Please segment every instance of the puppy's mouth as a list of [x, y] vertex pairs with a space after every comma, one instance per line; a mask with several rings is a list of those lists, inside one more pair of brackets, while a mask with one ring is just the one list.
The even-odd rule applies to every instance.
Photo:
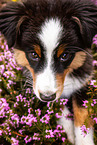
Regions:
[[45, 102], [54, 101], [56, 98], [56, 94], [50, 95], [51, 96], [46, 96], [40, 93], [40, 97], [41, 101]]

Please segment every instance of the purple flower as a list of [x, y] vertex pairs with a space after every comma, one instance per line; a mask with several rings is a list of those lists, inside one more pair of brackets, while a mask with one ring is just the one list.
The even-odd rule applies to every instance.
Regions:
[[14, 102], [14, 107], [16, 108], [19, 104], [16, 102], [15, 104]]
[[33, 140], [40, 140], [39, 135], [39, 133], [34, 133], [33, 138]]
[[2, 90], [0, 87], [0, 92], [1, 94]]
[[96, 104], [97, 104], [97, 99], [93, 99], [93, 103]]
[[95, 85], [96, 81], [97, 80], [91, 80], [90, 86], [91, 84], [93, 87], [97, 87], [97, 85]]
[[86, 108], [89, 106], [85, 105], [89, 102], [87, 100], [83, 101], [84, 104], [82, 105]]
[[62, 127], [61, 125], [57, 125], [56, 129], [58, 130], [63, 128]]
[[11, 76], [13, 78], [15, 78], [15, 74], [14, 76], [15, 72], [11, 71], [5, 71], [3, 74], [3, 76], [7, 78], [7, 79]]
[[61, 125], [57, 125], [55, 131], [54, 129], [54, 134], [57, 138], [61, 137], [62, 133], [65, 133], [65, 129], [64, 131]]
[[44, 123], [48, 124], [50, 119], [50, 116], [47, 114], [46, 114], [39, 120], [43, 123]]
[[4, 69], [5, 69], [4, 65], [0, 65], [0, 74], [3, 74], [4, 73]]
[[22, 102], [23, 101], [23, 97], [20, 93], [20, 95], [16, 96], [17, 100], [18, 103], [19, 101]]
[[7, 50], [8, 51], [4, 51], [4, 55], [6, 59], [10, 59], [12, 57], [12, 53], [11, 52]]
[[28, 112], [30, 115], [33, 110], [32, 108], [28, 108]]
[[64, 137], [62, 137], [62, 141], [65, 142], [66, 138]]
[[31, 94], [31, 90], [32, 89], [28, 88], [26, 89], [26, 93], [27, 93]]
[[54, 133], [51, 128], [51, 130], [47, 130], [47, 128], [45, 132], [48, 133], [44, 136], [47, 138], [49, 138], [52, 137], [50, 138], [54, 137]]
[[0, 136], [2, 136], [3, 131], [1, 129], [0, 132]]
[[54, 113], [54, 111], [52, 110], [47, 110], [47, 113], [50, 114]]
[[96, 123], [97, 125], [97, 117], [96, 117], [93, 119]]
[[71, 120], [73, 120], [73, 114], [69, 113], [71, 114], [67, 114], [66, 117], [65, 115], [66, 119]]
[[2, 98], [0, 98], [0, 118], [6, 117], [5, 116], [7, 112], [10, 108], [8, 102], [7, 104], [6, 99]]
[[97, 61], [95, 59], [93, 62], [93, 66], [97, 66]]
[[42, 115], [41, 114], [41, 110], [39, 109], [38, 109], [36, 110], [35, 111], [38, 116]]
[[25, 124], [26, 122], [26, 116], [23, 115], [21, 118], [21, 124]]
[[69, 99], [60, 99], [60, 105], [64, 105], [65, 106], [67, 104], [68, 100]]
[[64, 115], [61, 115], [58, 113], [55, 114], [56, 118], [60, 118]]
[[18, 128], [19, 126], [19, 116], [16, 114], [12, 114], [11, 118], [14, 122], [15, 125], [16, 123]]
[[49, 101], [47, 104], [48, 109], [49, 108], [51, 103]]
[[25, 143], [31, 142], [32, 138], [27, 135], [24, 139], [25, 141]]
[[17, 138], [11, 137], [12, 144], [10, 145], [19, 145], [19, 140], [15, 139]]
[[33, 122], [37, 122], [36, 116], [35, 118], [33, 115], [28, 115], [26, 118], [26, 119], [25, 123], [31, 127]]
[[89, 133], [90, 128], [86, 128], [86, 126], [84, 125], [81, 126], [82, 134], [84, 137]]
[[23, 134], [23, 131], [26, 131], [24, 129], [20, 129], [19, 132], [21, 134]]
[[51, 136], [49, 135], [45, 135], [45, 137], [49, 139]]

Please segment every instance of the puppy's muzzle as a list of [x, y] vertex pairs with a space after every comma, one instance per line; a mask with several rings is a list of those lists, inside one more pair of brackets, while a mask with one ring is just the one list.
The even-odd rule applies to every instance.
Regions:
[[50, 101], [54, 101], [56, 97], [56, 93], [49, 96], [45, 95], [41, 93], [40, 92], [40, 97], [42, 101], [46, 102]]

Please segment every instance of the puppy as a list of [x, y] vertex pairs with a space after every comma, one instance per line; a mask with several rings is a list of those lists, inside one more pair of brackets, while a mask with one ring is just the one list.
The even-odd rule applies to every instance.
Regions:
[[58, 123], [62, 125], [65, 130], [67, 134], [68, 138], [72, 144], [79, 145], [94, 145], [93, 138], [93, 132], [92, 121], [88, 119], [88, 126], [90, 129], [88, 135], [85, 137], [83, 137], [80, 127], [84, 124], [84, 122], [88, 117], [88, 111], [82, 107], [83, 100], [88, 99], [87, 92], [87, 83], [91, 78], [93, 74], [92, 58], [91, 51], [92, 38], [97, 32], [97, 7], [89, 0], [28, 0], [21, 3], [20, 2], [14, 3], [15, 2], [10, 3], [5, 7], [0, 10], [0, 30], [4, 35], [7, 40], [9, 47], [14, 46], [14, 50], [15, 56], [17, 63], [29, 69], [33, 79], [33, 89], [37, 97], [43, 102], [54, 101], [61, 97], [64, 98], [68, 98], [73, 110], [74, 116], [74, 122], [65, 118], [65, 117], [69, 112], [68, 108], [66, 107], [63, 109], [64, 117], [60, 119]]

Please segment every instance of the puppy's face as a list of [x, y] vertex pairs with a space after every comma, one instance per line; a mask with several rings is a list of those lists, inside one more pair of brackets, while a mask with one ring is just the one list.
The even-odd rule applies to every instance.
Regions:
[[36, 95], [41, 101], [53, 101], [59, 98], [62, 94], [62, 93], [64, 89], [64, 93], [68, 98], [71, 94], [71, 93], [83, 86], [83, 78], [79, 80], [75, 77], [70, 77], [70, 73], [71, 75], [75, 69], [76, 70], [84, 65], [86, 58], [86, 54], [81, 49], [80, 51], [81, 43], [77, 43], [81, 40], [79, 40], [75, 30], [69, 26], [63, 26], [59, 18], [53, 19], [55, 18], [51, 18], [49, 19], [45, 19], [45, 20], [39, 27], [40, 29], [34, 34], [33, 34], [36, 29], [34, 31], [33, 27], [29, 26], [32, 32], [28, 32], [28, 29], [24, 32], [21, 41], [21, 47], [24, 51], [15, 50], [15, 56], [18, 63], [22, 65], [27, 67], [30, 71], [33, 78], [33, 88]]
[[[42, 1], [37, 0], [32, 2], [28, 0], [28, 1], [23, 4], [17, 3], [12, 3], [7, 6], [3, 8], [0, 14], [0, 29], [7, 39], [9, 46], [15, 46], [15, 56], [17, 63], [28, 68], [30, 71], [33, 78], [33, 88], [36, 95], [41, 101], [54, 101], [63, 95], [68, 98], [72, 93], [74, 93], [83, 87], [87, 81], [88, 81], [92, 71], [92, 61], [91, 57], [87, 51], [91, 44], [92, 38], [96, 32], [94, 29], [95, 27], [93, 27], [91, 32], [90, 29], [92, 26], [88, 21], [91, 20], [90, 16], [87, 20], [87, 13], [90, 13], [88, 9], [86, 11], [86, 17], [80, 8], [86, 7], [86, 3], [84, 7], [84, 2], [78, 4], [74, 1], [67, 1], [63, 2], [60, 0], [53, 4], [49, 1]], [[92, 17], [92, 22], [94, 25], [94, 21], [96, 19]], [[80, 7], [76, 6], [80, 5]], [[93, 15], [88, 15], [91, 16]]]

